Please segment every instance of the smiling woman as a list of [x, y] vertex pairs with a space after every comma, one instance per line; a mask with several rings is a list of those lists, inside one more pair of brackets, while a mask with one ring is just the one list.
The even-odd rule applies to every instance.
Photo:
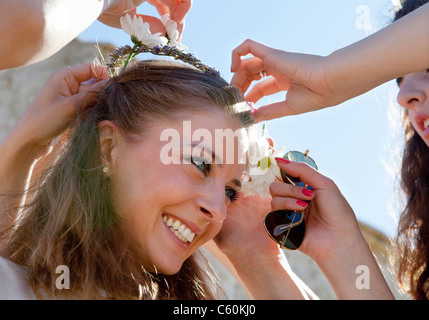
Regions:
[[[213, 160], [200, 157], [187, 146], [181, 145], [179, 157], [190, 160], [166, 165], [160, 159], [161, 148], [167, 143], [159, 138], [164, 128], [172, 128], [182, 134], [183, 121], [190, 121], [195, 129], [205, 129], [215, 137], [215, 129], [243, 130], [252, 123], [251, 113], [243, 108], [241, 94], [220, 78], [182, 64], [165, 61], [140, 61], [106, 82], [93, 107], [85, 111], [73, 125], [69, 137], [31, 189], [19, 220], [2, 252], [2, 256], [28, 271], [29, 283], [36, 297], [43, 298], [184, 299], [205, 299], [215, 297], [207, 267], [198, 253], [198, 248], [211, 239], [219, 232], [226, 215], [226, 207], [235, 200], [244, 164], [214, 164]], [[56, 269], [60, 265], [70, 270], [70, 290], [58, 289]], [[222, 157], [219, 151], [213, 150], [216, 157]]]

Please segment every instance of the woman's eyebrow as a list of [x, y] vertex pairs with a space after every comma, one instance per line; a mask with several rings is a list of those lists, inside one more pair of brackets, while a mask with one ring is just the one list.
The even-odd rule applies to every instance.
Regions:
[[214, 151], [210, 148], [204, 145], [202, 145], [202, 143], [193, 142], [192, 144], [191, 142], [191, 147], [195, 148], [196, 147], [200, 147], [202, 148], [200, 149], [205, 151], [204, 154], [210, 154], [211, 156], [212, 163], [215, 164], [222, 165], [223, 163], [220, 157], [218, 157]]
[[236, 179], [233, 179], [231, 182], [235, 185], [237, 186], [235, 187], [241, 188], [242, 185], [240, 180]]

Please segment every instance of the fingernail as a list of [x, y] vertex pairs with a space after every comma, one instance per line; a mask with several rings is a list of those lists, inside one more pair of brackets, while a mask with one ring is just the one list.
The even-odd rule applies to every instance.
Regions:
[[302, 207], [306, 207], [308, 204], [308, 203], [302, 200], [298, 200], [297, 199], [296, 204]]
[[276, 162], [283, 164], [288, 164], [291, 162], [288, 160], [283, 158], [277, 157], [275, 158]]
[[314, 193], [314, 191], [307, 189], [302, 189], [302, 194], [304, 194], [306, 196], [311, 197]]
[[249, 102], [247, 101], [248, 106], [252, 109], [251, 110], [250, 112], [252, 113], [253, 116], [255, 114], [256, 110], [255, 104], [253, 102]]

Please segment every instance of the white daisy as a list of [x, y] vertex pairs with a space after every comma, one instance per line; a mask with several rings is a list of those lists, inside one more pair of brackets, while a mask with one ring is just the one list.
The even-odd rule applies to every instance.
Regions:
[[152, 34], [150, 30], [149, 23], [143, 21], [141, 16], [137, 17], [135, 14], [132, 18], [128, 13], [123, 16], [120, 19], [121, 28], [128, 34], [137, 38], [141, 43], [150, 48], [158, 46], [162, 46], [166, 45], [168, 41], [166, 37], [161, 36], [161, 33]]
[[187, 50], [188, 48], [178, 40], [179, 38], [179, 33], [177, 27], [177, 22], [173, 21], [168, 14], [166, 14], [161, 17], [161, 20], [165, 27], [167, 35], [168, 35], [169, 41], [168, 45], [171, 47], [176, 47], [180, 50]]

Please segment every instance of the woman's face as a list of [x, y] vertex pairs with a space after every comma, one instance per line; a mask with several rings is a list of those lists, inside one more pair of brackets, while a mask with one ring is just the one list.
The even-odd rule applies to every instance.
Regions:
[[412, 73], [400, 79], [399, 84], [400, 90], [397, 99], [400, 105], [408, 109], [408, 114], [412, 125], [416, 131], [429, 147], [429, 69], [423, 71]]
[[234, 161], [227, 161], [228, 152], [239, 152], [237, 146], [226, 145], [220, 146], [216, 139], [216, 133], [229, 129], [241, 136], [246, 134], [237, 121], [223, 112], [213, 108], [209, 111], [191, 112], [177, 116], [176, 120], [154, 121], [144, 130], [144, 136], [132, 140], [126, 139], [116, 132], [117, 137], [111, 152], [111, 161], [109, 165], [114, 207], [119, 215], [123, 218], [134, 240], [140, 246], [145, 268], [149, 271], [155, 271], [166, 274], [173, 274], [179, 271], [184, 261], [198, 248], [218, 233], [226, 216], [226, 207], [234, 200], [239, 189], [241, 176], [244, 169], [244, 164], [239, 164], [236, 156]]

